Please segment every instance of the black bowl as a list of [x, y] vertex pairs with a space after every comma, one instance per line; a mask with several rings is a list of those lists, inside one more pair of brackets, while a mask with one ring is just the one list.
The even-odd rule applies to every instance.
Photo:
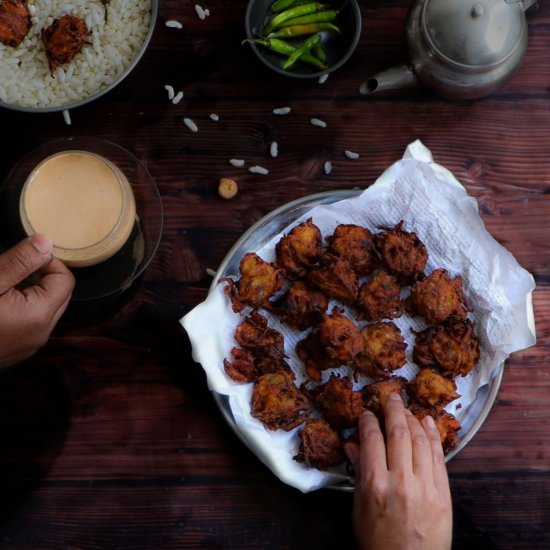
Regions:
[[[361, 33], [362, 21], [360, 9], [356, 0], [347, 0], [335, 22], [342, 32], [339, 34], [322, 31], [322, 41], [326, 54], [327, 69], [320, 70], [303, 62], [298, 62], [288, 70], [282, 70], [282, 64], [285, 58], [280, 54], [273, 52], [262, 46], [252, 43], [250, 45], [255, 53], [262, 62], [277, 73], [294, 78], [317, 78], [324, 74], [327, 74], [337, 69], [347, 61], [354, 51], [358, 43]], [[259, 38], [270, 8], [275, 0], [250, 0], [245, 15], [245, 26], [248, 39]], [[335, 0], [329, 0], [332, 9], [338, 9], [342, 3]], [[294, 39], [285, 39], [295, 45], [308, 37], [298, 37]]]

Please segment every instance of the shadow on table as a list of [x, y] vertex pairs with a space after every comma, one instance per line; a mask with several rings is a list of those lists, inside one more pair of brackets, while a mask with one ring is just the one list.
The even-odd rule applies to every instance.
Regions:
[[68, 425], [69, 407], [61, 373], [48, 363], [38, 366], [35, 361], [31, 360], [16, 367], [0, 372], [0, 436], [2, 440], [2, 450], [0, 454], [0, 522], [16, 515], [24, 501], [45, 477], [63, 446]]

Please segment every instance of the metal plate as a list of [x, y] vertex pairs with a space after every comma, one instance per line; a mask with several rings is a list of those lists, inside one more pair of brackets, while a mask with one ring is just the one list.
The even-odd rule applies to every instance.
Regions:
[[[320, 205], [327, 205], [342, 200], [357, 197], [364, 190], [340, 190], [310, 195], [285, 204], [262, 218], [243, 234], [230, 250], [220, 265], [211, 285], [209, 292], [213, 291], [220, 279], [229, 276], [238, 276], [240, 260], [245, 253], [261, 249], [264, 245], [313, 208]], [[462, 428], [459, 433], [457, 444], [446, 456], [447, 462], [459, 453], [475, 435], [487, 417], [496, 398], [502, 379], [504, 367], [503, 362], [494, 372], [488, 384], [479, 389], [474, 401], [463, 414], [461, 420]], [[216, 392], [212, 392], [217, 403], [225, 419], [242, 442], [254, 453], [253, 448], [234, 420], [227, 396]], [[354, 486], [352, 482], [344, 482], [327, 488], [345, 491], [354, 491]]]

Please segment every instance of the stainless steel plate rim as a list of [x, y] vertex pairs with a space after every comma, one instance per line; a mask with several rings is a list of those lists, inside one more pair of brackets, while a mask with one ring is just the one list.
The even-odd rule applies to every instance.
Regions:
[[[280, 226], [272, 232], [267, 231], [279, 220], [284, 217], [289, 217], [284, 226], [286, 227], [315, 206], [334, 203], [338, 201], [356, 197], [362, 193], [361, 189], [331, 191], [305, 196], [285, 204], [270, 212], [255, 223], [239, 238], [226, 255], [220, 265], [209, 289], [210, 294], [222, 278], [235, 273], [226, 272], [232, 261], [239, 259], [243, 253], [259, 249], [267, 241], [280, 232]], [[475, 419], [469, 427], [466, 433], [462, 434], [458, 443], [446, 456], [447, 463], [455, 456], [471, 441], [486, 419], [493, 405], [500, 387], [504, 371], [504, 363], [501, 363], [494, 371], [488, 383], [480, 388], [471, 407], [475, 405], [479, 410]], [[247, 437], [239, 428], [235, 421], [226, 395], [212, 391], [213, 397], [223, 416], [233, 431], [238, 437], [251, 451], [256, 452]], [[352, 481], [345, 481], [338, 484], [328, 486], [325, 488], [342, 491], [353, 492], [354, 488]], [[255, 238], [259, 239], [257, 243], [250, 243]]]

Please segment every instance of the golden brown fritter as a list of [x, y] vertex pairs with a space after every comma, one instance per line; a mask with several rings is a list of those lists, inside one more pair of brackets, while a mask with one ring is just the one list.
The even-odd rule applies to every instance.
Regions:
[[351, 224], [342, 224], [337, 226], [332, 236], [327, 238], [330, 252], [346, 261], [351, 269], [360, 277], [371, 273], [376, 266], [378, 262], [373, 241], [373, 235], [367, 228]]
[[392, 229], [388, 229], [374, 236], [374, 239], [379, 252], [390, 272], [395, 274], [402, 280], [406, 282], [412, 282], [417, 280], [423, 274], [428, 258], [428, 253], [425, 246], [414, 232], [407, 232], [402, 230], [404, 223], [403, 219]]
[[255, 360], [254, 355], [250, 350], [246, 350], [234, 347], [231, 351], [231, 360], [225, 358], [223, 363], [225, 372], [231, 379], [237, 383], [249, 383], [254, 381], [258, 375], [255, 365]]
[[446, 323], [435, 327], [430, 327], [417, 334], [413, 352], [413, 359], [420, 367], [437, 367], [450, 376], [467, 375], [475, 366], [479, 358], [479, 341], [474, 332], [474, 325], [469, 319], [463, 320], [451, 317]]
[[318, 330], [313, 330], [302, 340], [298, 342], [296, 349], [297, 355], [303, 362], [306, 375], [312, 380], [317, 381], [321, 380], [323, 371], [332, 368], [338, 367], [339, 363], [328, 356], [324, 350], [320, 340], [320, 336]]
[[360, 361], [356, 363], [356, 368], [368, 376], [373, 378], [387, 376], [383, 371], [390, 372], [400, 369], [406, 362], [406, 357], [405, 353], [407, 345], [398, 327], [393, 322], [381, 322], [365, 326], [361, 332], [364, 342], [364, 358]]
[[293, 373], [288, 372], [275, 372], [260, 376], [254, 384], [251, 401], [251, 413], [253, 417], [259, 420], [270, 430], [280, 430], [289, 431], [305, 421], [310, 411], [311, 407], [307, 397], [295, 386]]
[[283, 297], [272, 310], [274, 312], [279, 315], [282, 321], [289, 325], [302, 331], [320, 322], [328, 307], [328, 298], [321, 292], [310, 288], [307, 284], [302, 281], [295, 281], [289, 288]]
[[269, 306], [269, 298], [275, 294], [280, 288], [283, 282], [280, 270], [276, 268], [273, 264], [266, 262], [254, 253], [247, 253], [242, 258], [240, 264], [240, 278], [236, 281], [229, 279], [222, 280], [227, 283], [224, 289], [224, 293], [231, 298], [233, 312], [241, 312], [248, 305], [254, 309]]
[[310, 419], [306, 420], [303, 428], [299, 433], [301, 440], [300, 448], [298, 454], [293, 458], [299, 462], [304, 462], [310, 467], [325, 470], [329, 468], [343, 463], [345, 459], [345, 455], [342, 440], [338, 432], [333, 429], [322, 419]]
[[31, 27], [31, 18], [26, 0], [0, 0], [0, 43], [13, 47], [17, 47], [24, 39], [28, 33]]
[[74, 15], [66, 14], [60, 18], [54, 19], [52, 23], [49, 27], [42, 29], [41, 36], [46, 52], [51, 73], [53, 74], [56, 68], [71, 61], [81, 50], [83, 46], [90, 43], [91, 34], [84, 20]]
[[320, 266], [312, 269], [307, 275], [307, 279], [310, 284], [323, 292], [328, 296], [347, 303], [352, 303], [356, 298], [358, 290], [358, 283], [356, 274], [351, 270], [345, 260], [326, 253], [322, 258]]
[[364, 353], [364, 341], [360, 332], [351, 319], [342, 314], [338, 308], [334, 308], [332, 314], [325, 315], [318, 328], [320, 337], [320, 341], [327, 355], [332, 359], [342, 365], [352, 362], [355, 358]]
[[311, 218], [305, 222], [293, 228], [289, 234], [280, 239], [276, 246], [277, 265], [282, 269], [288, 279], [292, 279], [304, 277], [309, 270], [321, 255], [322, 249], [322, 234], [318, 227], [314, 225]]
[[426, 322], [431, 325], [441, 323], [453, 316], [459, 319], [465, 319], [469, 310], [463, 291], [462, 284], [462, 279], [460, 275], [451, 280], [447, 271], [441, 268], [435, 270], [427, 277], [413, 287], [410, 298], [411, 311], [420, 315], [425, 318]]
[[416, 418], [420, 421], [428, 415], [432, 416], [439, 432], [443, 449], [445, 453], [449, 452], [457, 443], [458, 432], [461, 428], [460, 422], [451, 414], [443, 410], [438, 411], [433, 409], [426, 408], [415, 405], [413, 405], [408, 408]]
[[401, 395], [406, 386], [407, 380], [404, 378], [399, 376], [395, 376], [388, 379], [372, 383], [363, 387], [362, 391], [365, 407], [380, 417], [383, 416], [383, 411], [386, 405], [390, 393], [396, 393]]
[[451, 402], [460, 397], [456, 390], [456, 383], [451, 379], [446, 378], [440, 374], [428, 368], [422, 368], [417, 374], [414, 380], [408, 384], [408, 390], [413, 400], [422, 405], [432, 407], [436, 409], [441, 409]]
[[314, 403], [331, 426], [337, 428], [349, 428], [355, 426], [359, 417], [364, 409], [361, 391], [354, 391], [352, 382], [348, 378], [332, 376], [329, 381], [325, 384], [318, 386], [311, 391]]
[[403, 314], [403, 302], [400, 296], [401, 288], [395, 277], [384, 271], [379, 271], [368, 281], [360, 288], [356, 305], [362, 318], [372, 321], [376, 321], [384, 319], [391, 319], [399, 317]]

